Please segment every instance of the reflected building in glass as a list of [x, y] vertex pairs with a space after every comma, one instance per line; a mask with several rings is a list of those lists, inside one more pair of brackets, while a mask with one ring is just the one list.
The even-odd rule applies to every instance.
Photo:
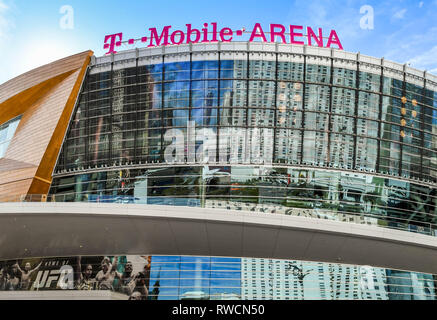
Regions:
[[[140, 49], [92, 59], [83, 83], [54, 171], [49, 196], [58, 201], [150, 204], [236, 210], [340, 221], [437, 236], [437, 78], [409, 67], [363, 55], [312, 47], [266, 44], [226, 43], [197, 46], [179, 46], [172, 50]], [[435, 275], [364, 266], [302, 261], [272, 259], [155, 256], [151, 259], [149, 299], [435, 299]]]
[[263, 300], [267, 299], [284, 300], [354, 300], [358, 299], [388, 300], [386, 273], [384, 269], [365, 266], [352, 266], [336, 264], [264, 259], [251, 259], [243, 258], [242, 263], [242, 292], [244, 299], [251, 299]]
[[[344, 221], [436, 235], [436, 130], [437, 84], [382, 60], [333, 51], [326, 56], [310, 48], [300, 54], [280, 52], [248, 52], [229, 46], [230, 50], [217, 50], [160, 56], [127, 57], [129, 53], [95, 59], [84, 85], [74, 120], [67, 136], [57, 165], [51, 194], [75, 201], [111, 201], [245, 210]], [[183, 298], [216, 298], [223, 294], [245, 299], [383, 299], [429, 297], [435, 294], [424, 291], [417, 276], [406, 279], [394, 272], [378, 268], [242, 258], [241, 263], [241, 286], [235, 282], [235, 290], [215, 292], [214, 287], [199, 280], [196, 286], [182, 277], [173, 287], [185, 288], [177, 294], [169, 289], [168, 296]], [[183, 141], [166, 160], [166, 152], [180, 136]], [[405, 282], [405, 291], [398, 289]]]

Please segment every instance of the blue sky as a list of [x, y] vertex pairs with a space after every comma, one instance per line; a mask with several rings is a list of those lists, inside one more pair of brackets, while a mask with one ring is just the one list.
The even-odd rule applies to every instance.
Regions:
[[[104, 54], [103, 41], [105, 35], [122, 32], [128, 37], [138, 38], [149, 33], [145, 31], [152, 27], [162, 28], [167, 25], [184, 28], [186, 23], [192, 23], [194, 27], [201, 27], [204, 22], [218, 22], [221, 27], [230, 27], [235, 30], [244, 27], [250, 31], [258, 21], [267, 28], [270, 23], [293, 24], [336, 30], [346, 51], [356, 52], [377, 57], [382, 57], [402, 63], [409, 62], [411, 66], [437, 74], [437, 0], [348, 1], [316, 0], [297, 1], [291, 0], [248, 1], [230, 0], [212, 1], [182, 0], [144, 0], [140, 1], [128, 0], [121, 1], [111, 0], [0, 0], [0, 83], [38, 66], [75, 53], [90, 49], [99, 56]], [[370, 5], [374, 10], [374, 29], [364, 29], [360, 28], [360, 21], [365, 14], [360, 14], [360, 8], [365, 5]], [[74, 11], [73, 29], [61, 29], [59, 20], [64, 16], [59, 10], [65, 5], [70, 5]]]

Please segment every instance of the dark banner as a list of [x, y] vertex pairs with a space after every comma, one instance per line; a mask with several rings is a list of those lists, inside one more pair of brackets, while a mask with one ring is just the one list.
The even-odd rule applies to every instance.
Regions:
[[56, 258], [28, 259], [0, 262], [0, 299], [25, 299], [29, 298], [46, 299], [172, 300], [188, 301], [199, 300], [325, 300], [436, 300], [437, 279], [435, 275], [365, 266], [289, 260], [225, 257], [124, 255], [119, 256], [70, 257]]
[[0, 291], [36, 291], [59, 290], [110, 290], [125, 295], [130, 299], [148, 299], [151, 262], [151, 256], [114, 256], [108, 257], [99, 256], [95, 257], [75, 257], [32, 259], [5, 262], [1, 268], [0, 277]]

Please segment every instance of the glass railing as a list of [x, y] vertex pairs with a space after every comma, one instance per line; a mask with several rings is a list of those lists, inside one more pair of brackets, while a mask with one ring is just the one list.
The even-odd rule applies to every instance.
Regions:
[[372, 211], [366, 212], [345, 208], [338, 210], [314, 206], [286, 205], [279, 203], [261, 203], [253, 201], [244, 201], [244, 199], [224, 199], [206, 198], [179, 196], [155, 196], [139, 197], [127, 195], [102, 195], [92, 194], [82, 195], [74, 194], [39, 195], [35, 194], [4, 196], [0, 196], [0, 203], [28, 202], [32, 203], [70, 203], [74, 202], [91, 203], [137, 204], [142, 205], [155, 205], [204, 208], [263, 213], [264, 214], [278, 214], [352, 223], [361, 224], [433, 236], [437, 236], [437, 225], [432, 223], [388, 215], [387, 212]]

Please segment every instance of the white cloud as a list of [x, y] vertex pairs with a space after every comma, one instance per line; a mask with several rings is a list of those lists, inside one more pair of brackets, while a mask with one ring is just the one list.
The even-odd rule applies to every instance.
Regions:
[[421, 69], [427, 69], [431, 71], [429, 72], [436, 72], [437, 70], [437, 45], [428, 50], [423, 53], [412, 58], [408, 61], [412, 66]]
[[4, 10], [6, 10], [10, 8], [2, 1], [4, 0], [1, 0], [0, 3], [0, 12]]
[[[420, 33], [414, 33], [410, 34], [409, 30], [418, 26], [419, 20], [411, 20], [403, 24], [394, 32], [384, 37], [383, 47], [385, 50], [382, 55], [389, 60], [400, 62], [409, 62], [414, 63], [414, 67], [419, 68], [424, 68], [431, 69], [426, 65], [433, 63], [428, 53], [435, 44], [431, 40], [437, 38], [437, 26], [429, 28], [422, 24], [419, 24], [422, 28]], [[433, 69], [437, 66], [435, 63], [432, 67]], [[429, 62], [425, 65], [425, 60]]]
[[19, 61], [19, 63], [5, 63], [1, 64], [0, 80], [0, 84], [28, 71], [57, 60], [77, 53], [89, 49], [86, 47], [81, 47], [81, 44], [76, 41], [72, 38], [63, 36], [61, 33], [51, 33], [50, 36], [43, 39], [37, 38], [30, 39], [26, 41], [21, 41], [17, 44], [14, 45], [14, 50], [5, 50], [5, 56], [0, 55], [4, 61]]
[[421, 0], [419, 3], [419, 8], [422, 8], [424, 4], [423, 0], [422, 2]]
[[286, 19], [282, 22], [286, 24], [291, 22], [289, 21], [306, 26], [321, 27], [325, 30], [335, 29], [339, 36], [343, 45], [346, 43], [357, 40], [361, 35], [367, 35], [369, 31], [367, 29], [364, 33], [360, 26], [360, 20], [362, 17], [359, 7], [353, 6], [353, 1], [349, 0], [345, 2], [341, 2], [333, 0], [321, 0], [305, 1], [295, 0], [293, 6], [291, 7]]
[[10, 30], [14, 25], [11, 17], [10, 16], [10, 7], [3, 1], [5, 0], [0, 0], [0, 41], [7, 36]]
[[407, 10], [408, 9], [403, 9], [398, 11], [393, 15], [394, 20], [395, 19], [403, 19]]

